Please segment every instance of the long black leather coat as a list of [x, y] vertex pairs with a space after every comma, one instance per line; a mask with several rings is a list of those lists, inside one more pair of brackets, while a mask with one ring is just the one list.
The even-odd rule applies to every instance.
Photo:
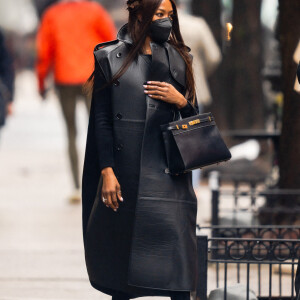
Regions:
[[[191, 181], [191, 173], [175, 176], [168, 174], [162, 136], [160, 126], [180, 117], [186, 117], [198, 113], [189, 102], [180, 112], [175, 106], [152, 99], [144, 94], [142, 86], [145, 75], [137, 60], [111, 89], [110, 94], [112, 105], [112, 121], [114, 145], [114, 171], [121, 185], [122, 192], [130, 194], [130, 188], [137, 188], [137, 194], [134, 221], [132, 225], [132, 237], [130, 241], [120, 241], [120, 236], [116, 237], [116, 229], [127, 223], [120, 215], [105, 207], [97, 194], [101, 189], [99, 158], [97, 147], [95, 120], [95, 99], [92, 100], [83, 177], [83, 228], [86, 262], [90, 280], [94, 287], [109, 294], [119, 286], [113, 269], [122, 263], [120, 256], [122, 252], [122, 243], [130, 243], [130, 253], [128, 262], [127, 283], [132, 287], [166, 291], [172, 290], [187, 291], [195, 290], [197, 260], [196, 255], [196, 220], [197, 202]], [[151, 43], [152, 53], [151, 80], [165, 81], [171, 83], [183, 94], [186, 92], [185, 63], [177, 51], [168, 42], [162, 45]], [[120, 68], [132, 43], [126, 32], [126, 26], [119, 31], [118, 40], [96, 47], [95, 52], [96, 64], [100, 68], [104, 79], [109, 80]], [[139, 179], [133, 184], [127, 171], [126, 158], [132, 156], [131, 147], [135, 142], [130, 134], [130, 130], [135, 130], [135, 121], [130, 119], [130, 108], [126, 105], [132, 97], [138, 97], [146, 101], [146, 114], [139, 166]], [[114, 252], [116, 264], [105, 259]], [[131, 226], [130, 220], [127, 226]]]

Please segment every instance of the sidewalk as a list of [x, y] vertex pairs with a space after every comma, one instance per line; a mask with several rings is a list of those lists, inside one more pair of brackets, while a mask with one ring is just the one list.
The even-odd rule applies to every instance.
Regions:
[[[67, 199], [72, 187], [68, 172], [64, 135], [64, 126], [58, 103], [54, 97], [45, 102], [41, 102], [34, 88], [34, 75], [29, 72], [24, 72], [18, 76], [16, 87], [15, 113], [1, 133], [0, 148], [0, 221], [0, 299], [110, 299], [92, 288], [88, 281], [84, 261], [81, 231], [81, 205], [73, 206], [68, 204]], [[83, 153], [85, 134], [84, 127], [87, 123], [87, 118], [84, 114], [84, 105], [80, 110], [80, 121], [79, 142]]]
[[[102, 299], [111, 299], [92, 288], [89, 283], [84, 260], [81, 225], [81, 205], [69, 205], [67, 199], [72, 189], [64, 137], [65, 130], [58, 102], [53, 94], [46, 102], [41, 102], [36, 90], [34, 73], [24, 72], [18, 75], [16, 90], [15, 114], [8, 122], [0, 137], [0, 271], [0, 300], [29, 300], [45, 299], [50, 300], [81, 299], [85, 300]], [[86, 110], [83, 104], [79, 108], [78, 145], [80, 145], [81, 159], [83, 159], [87, 121]], [[201, 207], [201, 214], [206, 215], [207, 207]]]

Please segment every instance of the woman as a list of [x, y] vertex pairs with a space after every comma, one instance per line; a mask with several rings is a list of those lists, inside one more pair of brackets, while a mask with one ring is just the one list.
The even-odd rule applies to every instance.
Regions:
[[95, 50], [95, 66], [93, 95], [87, 141], [83, 179], [83, 228], [86, 262], [90, 281], [95, 288], [113, 296], [113, 299], [125, 299], [152, 295], [169, 296], [173, 299], [188, 299], [190, 291], [195, 290], [196, 272], [196, 217], [197, 203], [191, 182], [191, 172], [174, 177], [168, 173], [160, 125], [197, 114], [194, 81], [188, 48], [184, 45], [179, 29], [176, 6], [173, 0], [128, 0], [129, 22], [120, 31], [116, 41], [98, 45]]

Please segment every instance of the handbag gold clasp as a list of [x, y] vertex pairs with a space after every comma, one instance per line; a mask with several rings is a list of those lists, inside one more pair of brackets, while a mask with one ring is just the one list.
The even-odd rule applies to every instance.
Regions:
[[200, 119], [195, 119], [197, 120], [190, 121], [189, 124], [191, 126], [198, 124], [201, 122]]
[[188, 125], [187, 124], [183, 124], [182, 127], [182, 129], [188, 129]]

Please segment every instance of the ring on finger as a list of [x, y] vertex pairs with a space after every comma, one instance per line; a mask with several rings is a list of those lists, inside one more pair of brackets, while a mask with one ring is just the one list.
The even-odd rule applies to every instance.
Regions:
[[102, 198], [103, 202], [106, 203], [107, 199], [103, 197]]

